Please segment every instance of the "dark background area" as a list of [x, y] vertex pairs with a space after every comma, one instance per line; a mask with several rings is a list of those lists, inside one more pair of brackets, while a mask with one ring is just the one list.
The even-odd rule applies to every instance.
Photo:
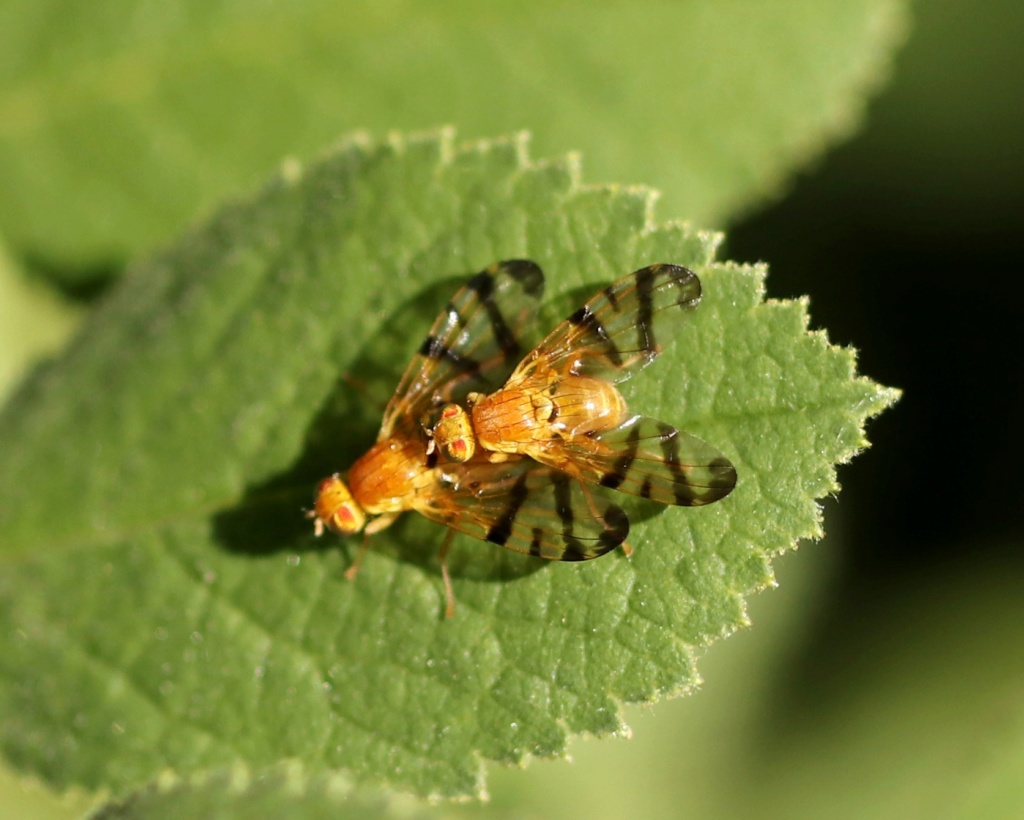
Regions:
[[769, 297], [810, 295], [813, 326], [827, 328], [832, 342], [858, 347], [861, 373], [904, 391], [903, 400], [867, 427], [872, 447], [838, 472], [843, 488], [840, 506], [828, 505], [826, 523], [842, 516], [842, 577], [806, 658], [811, 667], [828, 665], [827, 647], [843, 645], [837, 634], [857, 629], [864, 613], [935, 574], [962, 573], [965, 586], [982, 565], [1024, 578], [1022, 471], [1024, 282], [1020, 223], [1024, 205], [1024, 7], [1014, 4], [977, 5], [941, 3], [918, 4], [910, 41], [897, 56], [893, 82], [871, 105], [864, 131], [798, 180], [784, 200], [751, 216], [728, 232], [727, 258], [770, 262]]
[[[813, 324], [827, 328], [831, 341], [860, 349], [860, 370], [880, 382], [904, 389], [902, 402], [869, 426], [873, 448], [842, 472], [850, 477], [842, 502], [858, 509], [848, 520], [859, 572], [870, 573], [916, 563], [921, 552], [954, 559], [962, 540], [1005, 541], [1021, 537], [1022, 445], [1024, 284], [1020, 218], [1024, 210], [1024, 77], [1019, 53], [1024, 25], [1024, 11], [1017, 7], [1015, 25], [991, 20], [991, 37], [962, 39], [956, 15], [918, 14], [915, 35], [897, 60], [895, 83], [873, 104], [864, 133], [834, 151], [817, 171], [801, 179], [784, 201], [752, 217], [729, 232], [727, 255], [742, 261], [770, 260], [769, 295], [777, 298], [811, 294]], [[1006, 72], [990, 69], [1004, 50]], [[945, 56], [940, 66], [931, 59], [938, 50]], [[948, 44], [935, 49], [935, 38]]]

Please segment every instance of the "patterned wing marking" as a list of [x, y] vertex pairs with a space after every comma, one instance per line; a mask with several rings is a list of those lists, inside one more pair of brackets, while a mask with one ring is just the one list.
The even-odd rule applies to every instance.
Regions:
[[623, 510], [611, 502], [596, 488], [586, 488], [568, 475], [523, 457], [500, 463], [479, 462], [447, 465], [442, 471], [441, 488], [427, 508], [418, 510], [425, 516], [456, 530], [519, 552], [550, 560], [579, 561], [598, 557], [622, 544], [628, 535], [629, 521]]
[[[521, 369], [536, 361], [557, 372], [601, 378], [615, 383], [624, 381], [651, 362], [660, 352], [659, 335], [674, 322], [680, 322], [701, 300], [701, 285], [696, 275], [684, 267], [668, 264], [655, 264], [634, 272], [606, 288], [556, 328], [535, 350]], [[521, 375], [518, 369], [512, 379]]]
[[712, 503], [728, 495], [736, 485], [737, 475], [734, 466], [722, 453], [696, 436], [680, 431], [670, 425], [649, 417], [635, 416], [616, 428], [596, 434], [551, 443], [551, 460], [581, 480], [669, 505], [698, 506]]
[[490, 391], [501, 385], [523, 355], [520, 339], [530, 337], [544, 288], [544, 276], [539, 266], [529, 260], [508, 260], [494, 264], [474, 275], [455, 295], [436, 320], [402, 378], [385, 411], [379, 441], [388, 438], [399, 426], [414, 427], [424, 413], [445, 402], [462, 400], [470, 390]]

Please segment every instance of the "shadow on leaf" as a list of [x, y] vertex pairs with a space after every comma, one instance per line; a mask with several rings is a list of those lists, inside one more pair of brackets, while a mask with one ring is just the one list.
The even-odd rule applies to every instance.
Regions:
[[[214, 516], [216, 538], [225, 549], [260, 556], [283, 552], [307, 552], [340, 547], [354, 560], [364, 536], [340, 537], [329, 532], [317, 539], [306, 511], [311, 508], [319, 481], [329, 474], [343, 473], [376, 439], [384, 407], [437, 314], [466, 279], [458, 276], [430, 284], [382, 320], [377, 331], [353, 357], [339, 349], [336, 364], [341, 375], [310, 425], [302, 452], [290, 468], [247, 490], [239, 504]], [[503, 550], [498, 546], [466, 537], [457, 537], [448, 558], [452, 577], [503, 583], [541, 570], [547, 562]], [[369, 549], [402, 562], [419, 566], [440, 578], [438, 554], [448, 530], [411, 512], [402, 516], [395, 524], [370, 538]]]

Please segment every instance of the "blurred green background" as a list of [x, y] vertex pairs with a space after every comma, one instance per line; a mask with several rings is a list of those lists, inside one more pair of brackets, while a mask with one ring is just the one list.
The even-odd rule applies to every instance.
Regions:
[[[80, 81], [85, 96], [102, 86], [118, 93], [96, 108], [65, 106], [37, 146], [10, 124], [31, 122], [40, 100], [61, 102], [61, 64], [104, 52], [124, 27], [96, 25], [87, 36], [58, 21], [66, 41], [26, 83], [16, 83], [32, 48], [1, 49], [0, 74], [16, 92], [1, 103], [0, 238], [6, 245], [0, 305], [5, 347], [35, 334], [25, 350], [51, 350], [90, 299], [130, 259], [166, 239], [221, 199], [265, 177], [286, 153], [308, 158], [333, 138], [317, 129], [332, 105], [374, 131], [455, 122], [465, 137], [492, 136], [520, 126], [536, 132], [535, 156], [582, 148], [588, 181], [647, 182], [666, 191], [657, 218], [694, 217], [700, 224], [729, 231], [724, 258], [770, 262], [769, 296], [810, 295], [812, 320], [835, 342], [859, 347], [862, 373], [905, 391], [902, 402], [868, 427], [874, 447], [840, 470], [841, 499], [826, 502], [826, 538], [779, 561], [779, 588], [751, 600], [753, 628], [711, 648], [703, 662], [705, 689], [692, 697], [627, 712], [633, 740], [576, 741], [573, 763], [534, 763], [525, 773], [492, 767], [492, 806], [452, 809], [459, 814], [625, 816], [1018, 816], [1024, 808], [1024, 558], [1021, 548], [1021, 328], [1024, 323], [1020, 218], [1024, 201], [1024, 6], [1008, 2], [981, 4], [935, 0], [912, 5], [906, 44], [895, 56], [890, 82], [870, 103], [859, 133], [815, 159], [830, 138], [852, 130], [857, 105], [824, 112], [796, 146], [771, 134], [784, 126], [764, 117], [757, 150], [747, 150], [741, 105], [721, 105], [699, 88], [670, 104], [666, 121], [643, 88], [645, 73], [663, 71], [674, 47], [701, 48], [722, 24], [707, 18], [698, 33], [635, 43], [639, 72], [614, 75], [581, 41], [582, 5], [539, 18], [562, 48], [546, 51], [527, 37], [519, 50], [486, 32], [502, 14], [514, 31], [539, 24], [511, 6], [427, 27], [401, 2], [357, 12], [371, 44], [392, 43], [390, 57], [343, 33], [276, 53], [238, 110], [259, 106], [259, 85], [313, 82], [289, 118], [272, 120], [281, 132], [236, 163], [183, 138], [160, 99], [137, 121], [120, 121], [148, 82], [172, 96], [182, 90], [108, 60]], [[138, 183], [138, 199], [109, 182], [118, 146], [74, 167], [79, 135], [98, 123], [126, 142], [172, 158], [166, 179]], [[726, 28], [713, 56], [725, 65], [785, 66], [788, 40], [759, 20]], [[358, 96], [332, 99], [329, 78], [312, 67], [332, 47], [392, 94], [364, 109]], [[62, 804], [7, 771], [0, 776], [0, 816], [74, 816], [83, 800]], [[403, 92], [402, 79], [435, 37], [462, 44], [445, 63], [449, 83], [428, 100]], [[136, 3], [137, 20], [154, 20], [154, 49], [175, 50], [170, 69], [187, 72], [204, 43], [172, 43], [175, 13]], [[483, 99], [471, 66], [497, 51], [506, 62], [512, 98]], [[215, 18], [237, 9], [210, 3], [207, 36], [226, 56], [218, 71], [241, 71], [248, 40], [219, 33]], [[595, 43], [671, 14], [670, 4], [643, 6], [639, 23], [623, 9], [600, 14]], [[605, 73], [590, 96], [562, 83], [559, 67], [575, 62]], [[849, 70], [845, 88], [869, 89], [886, 74], [883, 58]], [[209, 122], [212, 145], [222, 124], [211, 100], [189, 101], [191, 122]], [[688, 116], [684, 141], [700, 158], [674, 156], [666, 122]], [[0, 33], [21, 15], [25, 4], [0, 4]], [[836, 3], [822, 14], [859, 20], [852, 4]], [[60, 304], [39, 282], [57, 282], [75, 304]], [[773, 85], [792, 122], [811, 121]], [[5, 375], [18, 373], [27, 355], [4, 356]], [[530, 109], [549, 72], [556, 92]], [[194, 176], [178, 179], [177, 158]], [[386, 28], [408, 11], [409, 25]], [[148, 36], [138, 21], [130, 36]], [[238, 125], [258, 131], [262, 119]], [[764, 159], [769, 144], [781, 158]]]

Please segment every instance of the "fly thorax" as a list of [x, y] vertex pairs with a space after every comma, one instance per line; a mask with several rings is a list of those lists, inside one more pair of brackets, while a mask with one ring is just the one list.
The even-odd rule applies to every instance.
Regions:
[[456, 404], [447, 404], [442, 409], [437, 423], [434, 427], [432, 433], [433, 439], [437, 447], [451, 460], [459, 462], [467, 461], [474, 455], [476, 440], [473, 430], [470, 415], [464, 408]]

